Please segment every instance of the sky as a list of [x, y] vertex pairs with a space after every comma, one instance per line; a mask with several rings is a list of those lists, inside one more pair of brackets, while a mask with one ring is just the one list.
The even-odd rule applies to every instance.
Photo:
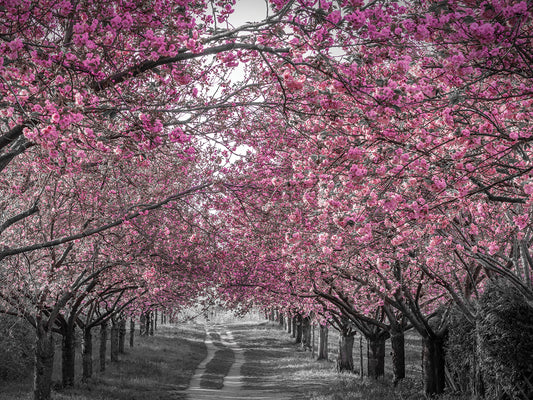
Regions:
[[239, 26], [247, 22], [254, 22], [262, 20], [266, 17], [266, 0], [237, 0], [234, 13], [230, 16], [229, 21], [234, 27]]

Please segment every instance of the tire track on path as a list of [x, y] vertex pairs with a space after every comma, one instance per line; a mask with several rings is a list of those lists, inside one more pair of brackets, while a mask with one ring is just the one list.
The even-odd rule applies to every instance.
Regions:
[[221, 327], [222, 332], [220, 344], [228, 348], [234, 353], [235, 359], [224, 379], [222, 389], [210, 389], [201, 387], [201, 382], [205, 372], [207, 364], [215, 357], [217, 343], [213, 342], [211, 334], [218, 334], [216, 328], [208, 330], [206, 328], [206, 339], [207, 355], [205, 359], [201, 362], [191, 380], [189, 388], [186, 392], [188, 399], [193, 400], [235, 400], [239, 399], [260, 400], [282, 400], [288, 398], [275, 393], [271, 393], [260, 390], [243, 390], [243, 377], [241, 369], [245, 362], [245, 352], [236, 342], [231, 331]]

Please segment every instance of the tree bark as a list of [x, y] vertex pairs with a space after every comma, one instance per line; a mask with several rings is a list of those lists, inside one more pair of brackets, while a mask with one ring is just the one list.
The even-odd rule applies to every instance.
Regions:
[[83, 331], [83, 337], [82, 360], [82, 379], [84, 382], [91, 378], [93, 373], [92, 364], [93, 364], [92, 353], [93, 349], [92, 344], [92, 335], [91, 328], [85, 328]]
[[298, 344], [302, 343], [303, 330], [302, 327], [302, 318], [300, 314], [297, 314], [296, 319], [296, 332], [295, 343]]
[[339, 337], [339, 352], [337, 362], [337, 371], [342, 372], [346, 371], [350, 372], [354, 372], [353, 353], [354, 335], [345, 335], [341, 333]]
[[125, 350], [126, 332], [126, 320], [125, 318], [121, 318], [118, 323], [119, 335], [119, 353], [121, 354], [125, 354]]
[[287, 332], [290, 334], [292, 334], [292, 318], [288, 313], [286, 320], [287, 318]]
[[386, 340], [381, 336], [374, 336], [370, 337], [367, 337], [367, 362], [368, 376], [376, 379], [380, 377], [384, 376], [385, 345]]
[[119, 360], [118, 354], [119, 352], [119, 330], [118, 323], [113, 321], [112, 320], [111, 329], [111, 333], [110, 352], [110, 356], [111, 362], [118, 362]]
[[318, 356], [318, 360], [328, 360], [328, 329], [326, 325], [320, 325], [319, 335]]
[[154, 336], [154, 317], [153, 313], [150, 313], [150, 320], [149, 318], [150, 324], [150, 330], [149, 332], [150, 336]]
[[107, 340], [108, 326], [107, 322], [105, 322], [101, 324], [100, 329], [100, 341], [99, 352], [100, 372], [104, 372], [106, 368], [106, 360], [107, 344]]
[[392, 358], [393, 380], [395, 386], [400, 380], [405, 378], [405, 341], [404, 332], [401, 327], [392, 327], [390, 332], [391, 338]]
[[47, 329], [44, 322], [40, 320], [37, 321], [35, 356], [34, 377], [33, 396], [33, 400], [51, 400], [51, 388], [53, 365], [55, 347], [53, 333]]
[[68, 326], [71, 324], [66, 324], [63, 330], [62, 335], [62, 387], [71, 387], [74, 385], [75, 373], [75, 360], [76, 356], [75, 345], [75, 326]]
[[134, 347], [135, 322], [133, 318], [133, 316], [130, 320], [130, 329], [129, 340], [129, 344], [130, 348], [133, 347]]
[[292, 324], [291, 322], [292, 328], [292, 332], [291, 336], [292, 338], [296, 338], [297, 324], [297, 317], [295, 314], [292, 318]]
[[146, 319], [146, 317], [144, 313], [141, 313], [140, 317], [139, 326], [139, 336], [141, 336], [145, 335]]
[[158, 310], [154, 311], [154, 329], [156, 332], [157, 328], [158, 318], [158, 313], [157, 311]]
[[312, 345], [311, 342], [311, 319], [309, 316], [305, 316], [307, 317], [302, 318], [302, 346], [304, 350], [310, 350]]
[[445, 367], [444, 340], [440, 337], [423, 337], [422, 362], [423, 371], [424, 391], [428, 397], [435, 395], [441, 394], [444, 392], [445, 384]]

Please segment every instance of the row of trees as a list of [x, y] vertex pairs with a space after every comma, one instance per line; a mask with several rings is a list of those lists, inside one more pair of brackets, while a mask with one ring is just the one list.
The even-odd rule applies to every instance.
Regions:
[[[489, 282], [503, 280], [529, 302], [533, 301], [530, 215], [533, 190], [530, 141], [532, 133], [531, 2], [514, 0], [470, 1], [358, 1], [272, 0], [266, 19], [236, 27], [229, 22], [235, 1], [89, 2], [39, 0], [7, 3], [0, 8], [1, 103], [0, 164], [0, 311], [28, 319], [37, 332], [36, 399], [50, 398], [48, 371], [54, 329], [67, 338], [75, 325], [89, 331], [114, 315], [183, 307], [199, 297], [206, 302], [217, 296], [236, 308], [256, 304], [317, 317], [337, 327], [347, 341], [356, 329], [369, 339], [378, 376], [384, 340], [390, 337], [396, 354], [402, 354], [404, 329], [415, 328], [423, 338], [425, 391], [430, 394], [444, 391], [444, 342], [453, 308], [471, 325], [481, 319], [479, 301]], [[395, 380], [403, 377], [400, 362], [395, 363]]]

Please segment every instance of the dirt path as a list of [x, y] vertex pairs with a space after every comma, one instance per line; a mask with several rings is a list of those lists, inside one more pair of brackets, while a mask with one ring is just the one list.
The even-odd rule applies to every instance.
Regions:
[[[189, 388], [186, 393], [189, 400], [218, 399], [223, 400], [238, 399], [265, 400], [282, 400], [291, 398], [275, 390], [263, 388], [259, 390], [255, 388], [243, 388], [243, 366], [246, 362], [245, 352], [234, 339], [233, 332], [225, 326], [206, 327], [206, 338], [207, 356], [200, 364], [192, 377]], [[216, 378], [221, 378], [216, 374], [224, 374], [222, 388], [213, 388], [216, 384]], [[224, 367], [229, 358], [232, 363], [228, 370]], [[217, 352], [221, 352], [221, 356], [217, 359]], [[231, 357], [228, 352], [231, 352]]]

